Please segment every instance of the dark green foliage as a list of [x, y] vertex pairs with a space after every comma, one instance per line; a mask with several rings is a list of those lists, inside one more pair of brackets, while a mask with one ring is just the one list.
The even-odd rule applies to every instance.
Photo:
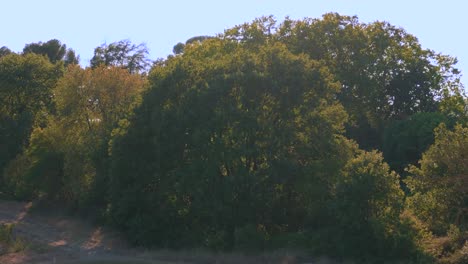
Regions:
[[4, 46], [0, 47], [0, 57], [2, 57], [10, 54], [13, 53], [8, 47]]
[[[222, 241], [226, 248], [234, 247], [237, 230], [250, 226], [264, 226], [267, 232], [295, 231], [304, 226], [307, 221], [318, 221], [325, 204], [314, 202], [328, 199], [328, 185], [336, 175], [344, 152], [340, 153], [340, 146], [345, 140], [337, 136], [342, 130], [346, 115], [333, 98], [338, 88], [324, 67], [304, 56], [295, 56], [288, 52], [283, 45], [264, 46], [253, 52], [231, 41], [209, 40], [202, 45], [188, 48], [183, 55], [168, 61], [166, 66], [154, 69], [151, 75], [152, 88], [124, 136], [115, 140], [112, 149], [113, 166], [111, 172], [111, 218], [137, 242], [177, 246], [184, 242], [200, 244], [213, 239]], [[158, 227], [140, 234], [133, 231], [142, 224], [146, 226], [156, 223]]]
[[176, 44], [173, 48], [173, 53], [176, 55], [183, 53], [184, 47], [185, 49], [185, 44], [184, 44], [180, 42]]
[[25, 145], [29, 136], [30, 130], [31, 128], [32, 118], [30, 113], [25, 113], [20, 116], [16, 118], [13, 117], [4, 113], [3, 112], [0, 116], [0, 169], [2, 170], [9, 160], [15, 157], [21, 149], [21, 147]]
[[150, 64], [148, 57], [148, 49], [144, 43], [137, 45], [133, 44], [128, 40], [123, 40], [109, 44], [104, 44], [98, 47], [94, 51], [94, 55], [90, 62], [92, 68], [102, 65], [120, 67], [127, 69], [131, 73], [139, 73], [147, 71]]
[[411, 116], [407, 119], [399, 121], [395, 121], [386, 127], [384, 134], [383, 152], [386, 160], [392, 168], [401, 174], [404, 173], [404, 169], [409, 165], [416, 165], [421, 156], [434, 141], [434, 129], [441, 123], [446, 123], [450, 120], [441, 113], [435, 112], [433, 113], [418, 113]]
[[388, 165], [384, 163], [381, 154], [375, 152], [363, 152], [353, 159], [350, 160], [343, 170], [343, 173], [336, 186], [336, 207], [335, 215], [337, 218], [340, 232], [342, 235], [342, 240], [345, 245], [354, 245], [352, 246], [344, 247], [341, 254], [348, 255], [353, 255], [357, 257], [373, 252], [378, 256], [385, 257], [389, 257], [395, 254], [396, 244], [390, 242], [394, 237], [395, 233], [399, 230], [400, 215], [403, 208], [403, 199], [404, 195], [400, 187], [398, 174], [389, 171]]
[[454, 67], [455, 59], [437, 54], [430, 50], [422, 49], [416, 38], [402, 29], [385, 22], [376, 22], [368, 24], [360, 23], [356, 17], [342, 16], [335, 13], [324, 14], [322, 19], [286, 20], [278, 26], [272, 17], [259, 18], [250, 24], [245, 24], [226, 31], [223, 37], [229, 39], [235, 39], [248, 45], [255, 43], [281, 42], [286, 44], [289, 50], [295, 54], [305, 53], [313, 59], [323, 61], [340, 82], [341, 86], [338, 98], [350, 116], [350, 121], [347, 127], [347, 135], [358, 142], [362, 149], [382, 149], [382, 138], [384, 129], [388, 122], [405, 119], [414, 113], [423, 112], [432, 112], [438, 109], [438, 96], [442, 96], [446, 90], [449, 94], [459, 89], [459, 73]]
[[23, 50], [23, 54], [27, 54], [32, 53], [45, 56], [49, 59], [51, 63], [55, 64], [61, 62], [63, 62], [65, 66], [78, 64], [80, 59], [73, 49], [69, 48], [67, 50], [67, 46], [56, 39], [53, 39], [46, 42], [31, 43], [26, 45]]
[[45, 118], [42, 125], [37, 125], [32, 132], [29, 143], [22, 154], [17, 156], [15, 160], [11, 162], [5, 172], [6, 184], [13, 189], [18, 197], [27, 198], [40, 198], [59, 201], [76, 208], [82, 208], [89, 205], [105, 207], [106, 168], [108, 144], [112, 131], [117, 125], [120, 120], [128, 116], [134, 105], [138, 103], [139, 95], [144, 85], [144, 80], [139, 75], [131, 75], [127, 70], [114, 67], [103, 67], [83, 69], [77, 65], [69, 66], [64, 75], [53, 90], [53, 99], [54, 107], [53, 111], [44, 112]]
[[46, 59], [41, 56], [29, 54], [23, 56], [15, 54], [11, 54], [0, 58], [0, 167], [0, 175], [3, 175], [3, 170], [9, 161], [21, 152], [23, 148], [27, 146], [34, 123], [40, 125], [42, 119], [41, 112], [53, 109], [52, 94], [52, 88], [62, 74], [63, 68], [59, 65], [53, 65]]
[[207, 40], [215, 38], [211, 36], [196, 36], [189, 39], [185, 42], [185, 44], [180, 42], [176, 44], [173, 48], [173, 53], [176, 55], [183, 53], [186, 45], [194, 44], [198, 43], [199, 44], [204, 41]]
[[[284, 248], [307, 250], [313, 254], [355, 259], [360, 263], [382, 263], [386, 261], [406, 260], [430, 263], [423, 249], [437, 257], [436, 252], [449, 252], [454, 259], [463, 259], [467, 222], [466, 145], [467, 99], [460, 81], [454, 58], [423, 49], [415, 37], [385, 22], [361, 23], [356, 18], [330, 13], [320, 19], [286, 20], [279, 25], [272, 17], [263, 17], [228, 30], [216, 37], [198, 36], [174, 46], [174, 54], [155, 62], [150, 72], [147, 47], [125, 40], [97, 47], [89, 68], [81, 68], [76, 54], [57, 40], [28, 44], [21, 55], [13, 53], [5, 47], [0, 48], [0, 169], [3, 174], [0, 187], [19, 198], [59, 201], [72, 208], [92, 212], [121, 230], [133, 244], [168, 248], [197, 247], [248, 252]], [[450, 237], [449, 246], [437, 242], [433, 235]], [[409, 191], [402, 192], [400, 176], [390, 168], [402, 175]], [[440, 123], [456, 126], [453, 132]]]
[[24, 199], [31, 199], [47, 195], [48, 200], [58, 200], [62, 198], [61, 193], [63, 189], [64, 182], [62, 178], [63, 162], [63, 154], [59, 152], [50, 140], [52, 138], [42, 137], [38, 137], [36, 131], [35, 136], [31, 141], [30, 146], [25, 153], [23, 153], [10, 162], [5, 170], [5, 184], [13, 193], [17, 198]]
[[23, 52], [24, 54], [33, 53], [46, 56], [50, 61], [52, 63], [56, 63], [64, 60], [65, 66], [71, 64], [76, 64], [79, 62], [79, 58], [75, 54], [74, 50], [70, 49], [67, 49], [66, 45], [61, 43], [58, 39], [53, 39], [44, 43], [42, 42], [28, 44], [24, 47]]
[[80, 57], [76, 55], [74, 50], [70, 49], [68, 49], [66, 55], [65, 53], [65, 57], [63, 59], [65, 66], [72, 65], [74, 65], [79, 64], [80, 58]]
[[66, 46], [65, 44], [61, 44], [59, 40], [55, 39], [53, 39], [43, 43], [41, 42], [28, 44], [24, 47], [23, 52], [25, 54], [29, 53], [33, 53], [47, 56], [49, 60], [53, 63], [55, 63], [62, 60], [64, 57], [66, 53]]

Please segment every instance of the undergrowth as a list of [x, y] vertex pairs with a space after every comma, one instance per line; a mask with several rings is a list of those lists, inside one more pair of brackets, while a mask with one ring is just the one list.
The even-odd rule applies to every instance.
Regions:
[[15, 235], [13, 231], [14, 231], [15, 224], [0, 224], [0, 255], [19, 252], [26, 250], [28, 246], [25, 240]]

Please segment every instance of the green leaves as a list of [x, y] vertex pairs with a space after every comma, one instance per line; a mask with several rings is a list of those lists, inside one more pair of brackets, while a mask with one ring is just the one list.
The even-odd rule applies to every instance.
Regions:
[[467, 196], [468, 154], [468, 129], [458, 124], [453, 131], [448, 130], [445, 125], [440, 125], [435, 131], [435, 143], [424, 153], [422, 158], [419, 163], [419, 167], [414, 166], [410, 166], [409, 171], [412, 176], [405, 181], [410, 189], [413, 195], [409, 200], [409, 207], [414, 210], [419, 218], [428, 224], [433, 231], [439, 234], [445, 232], [451, 223], [466, 228]]
[[43, 125], [44, 118], [42, 114], [46, 111], [53, 111], [54, 107], [52, 99], [53, 95], [51, 89], [63, 73], [63, 69], [61, 65], [53, 65], [45, 58], [41, 56], [33, 54], [22, 55], [10, 54], [0, 58], [0, 168], [0, 175], [3, 175], [3, 170], [7, 163], [17, 155], [27, 144], [34, 124]]
[[371, 152], [360, 151], [356, 157], [350, 159], [344, 168], [342, 174], [337, 183], [335, 191], [335, 213], [343, 237], [344, 243], [351, 245], [361, 245], [347, 247], [353, 249], [349, 252], [339, 252], [342, 254], [348, 254], [361, 257], [369, 252], [374, 251], [379, 256], [392, 255], [394, 244], [387, 242], [393, 239], [399, 229], [400, 218], [403, 208], [404, 193], [400, 188], [399, 177], [395, 172], [391, 172], [388, 165], [383, 162], [383, 158], [381, 154], [375, 151]]
[[66, 45], [61, 43], [58, 39], [53, 39], [44, 43], [42, 42], [26, 44], [23, 50], [23, 54], [27, 54], [32, 53], [45, 56], [49, 59], [51, 63], [55, 64], [59, 62], [64, 61], [65, 65], [66, 66], [70, 64], [78, 64], [79, 58], [75, 54], [74, 50], [66, 48]]
[[435, 112], [433, 113], [418, 113], [411, 116], [408, 119], [395, 121], [389, 124], [385, 129], [382, 149], [386, 160], [390, 165], [394, 169], [400, 174], [405, 173], [404, 170], [409, 164], [416, 165], [421, 158], [423, 152], [425, 152], [434, 141], [434, 130], [440, 123], [448, 123], [449, 119], [441, 113]]
[[[204, 240], [203, 234], [213, 229], [223, 232], [227, 248], [233, 246], [235, 229], [248, 225], [264, 224], [268, 228], [276, 229], [276, 224], [268, 224], [273, 218], [285, 224], [288, 214], [297, 214], [294, 221], [296, 228], [303, 226], [307, 214], [320, 214], [319, 209], [308, 210], [309, 203], [316, 197], [325, 197], [327, 185], [322, 183], [322, 193], [310, 193], [308, 189], [298, 190], [299, 185], [327, 181], [322, 172], [313, 169], [323, 168], [338, 156], [339, 149], [336, 135], [342, 132], [346, 118], [344, 110], [334, 100], [338, 87], [324, 66], [303, 55], [293, 55], [282, 43], [260, 46], [253, 50], [231, 40], [209, 39], [198, 45], [186, 46], [183, 54], [169, 59], [164, 66], [154, 68], [150, 75], [150, 89], [128, 130], [128, 134], [115, 141], [113, 148], [113, 160], [111, 189], [114, 212], [125, 223], [143, 214], [152, 214], [156, 219], [163, 215], [174, 216], [173, 221], [180, 221], [192, 231], [180, 236], [190, 237], [199, 243]], [[139, 210], [126, 212], [128, 219], [122, 217], [120, 208], [132, 208], [119, 193], [143, 189], [148, 191], [131, 194], [144, 201]], [[170, 239], [172, 232], [180, 232], [167, 226], [167, 233], [159, 234], [154, 243], [178, 243]], [[274, 191], [278, 185], [282, 185], [284, 196], [277, 196]], [[279, 213], [273, 209], [286, 204], [290, 206]], [[140, 156], [131, 156], [132, 149], [139, 149]], [[134, 238], [147, 241], [151, 234]], [[258, 209], [263, 213], [256, 216]]]
[[[360, 23], [357, 18], [330, 13], [320, 19], [286, 20], [279, 25], [273, 17], [263, 17], [227, 30], [216, 37], [198, 36], [174, 46], [174, 54], [155, 62], [150, 72], [145, 44], [135, 45], [125, 40], [97, 47], [89, 68], [80, 68], [77, 55], [56, 40], [26, 45], [23, 55], [13, 54], [6, 48], [0, 48], [0, 167], [7, 165], [5, 183], [14, 190], [17, 197], [59, 199], [76, 208], [95, 206], [108, 221], [123, 231], [134, 244], [168, 247], [208, 247], [218, 250], [299, 246], [308, 247], [316, 252], [361, 259], [376, 255], [386, 259], [418, 257], [416, 238], [421, 242], [427, 226], [442, 235], [450, 224], [457, 225], [458, 237], [466, 228], [466, 156], [466, 98], [461, 85], [455, 59], [421, 47], [416, 37], [386, 22]], [[409, 163], [405, 182], [410, 191], [406, 210], [400, 177], [389, 168], [402, 172]], [[463, 124], [451, 131], [444, 126], [432, 130], [442, 122]], [[419, 167], [414, 166], [424, 150]], [[374, 149], [383, 149], [384, 156]]]
[[104, 44], [99, 47], [95, 49], [93, 58], [91, 59], [90, 63], [93, 68], [104, 65], [107, 66], [121, 67], [128, 70], [131, 73], [141, 73], [146, 72], [149, 66], [150, 66], [150, 62], [147, 57], [148, 55], [148, 51], [144, 43], [137, 45], [133, 44], [128, 40], [122, 40], [109, 44]]
[[436, 111], [444, 90], [448, 97], [444, 109], [451, 108], [455, 115], [460, 115], [460, 102], [456, 103], [452, 95], [460, 94], [459, 72], [455, 69], [456, 60], [449, 56], [441, 55], [421, 47], [416, 37], [386, 22], [360, 23], [356, 17], [343, 16], [335, 13], [327, 13], [320, 19], [286, 20], [278, 26], [272, 17], [264, 17], [225, 31], [221, 38], [237, 41], [253, 49], [257, 46], [279, 42], [283, 44], [294, 54], [305, 54], [311, 58], [322, 62], [340, 83], [340, 92], [337, 97], [350, 116], [347, 132], [349, 137], [358, 141], [362, 148], [367, 149], [383, 148], [381, 140], [384, 128], [389, 122], [405, 119], [416, 113]]

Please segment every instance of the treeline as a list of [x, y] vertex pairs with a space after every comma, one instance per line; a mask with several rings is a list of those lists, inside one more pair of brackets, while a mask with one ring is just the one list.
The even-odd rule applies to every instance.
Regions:
[[421, 47], [416, 37], [386, 22], [360, 23], [357, 18], [330, 13], [320, 19], [286, 20], [278, 24], [271, 16], [231, 28], [214, 37], [200, 36], [174, 46], [174, 55], [154, 62], [148, 60], [146, 46], [123, 41], [97, 47], [89, 68], [80, 67], [75, 52], [56, 40], [26, 45], [22, 53], [14, 53], [3, 47], [0, 54], [0, 166], [2, 191], [18, 198], [62, 202], [73, 208], [92, 213], [100, 219], [124, 232], [130, 241], [139, 245], [177, 248], [206, 247], [218, 250], [265, 250], [279, 248], [308, 249], [311, 253], [381, 262], [392, 258], [426, 262], [437, 259], [454, 263], [466, 261], [467, 256], [468, 103], [454, 58]]

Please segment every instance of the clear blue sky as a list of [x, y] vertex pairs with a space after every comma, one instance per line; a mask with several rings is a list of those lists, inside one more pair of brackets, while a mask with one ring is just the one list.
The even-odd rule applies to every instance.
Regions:
[[311, 0], [307, 1], [283, 0], [265, 0], [211, 1], [206, 0], [188, 1], [163, 1], [139, 0], [127, 1], [93, 0], [71, 1], [47, 0], [4, 0], [1, 6], [2, 11], [0, 17], [0, 46], [6, 46], [15, 51], [21, 51], [26, 43], [46, 41], [55, 37], [75, 50], [81, 57], [82, 64], [87, 65], [95, 47], [105, 42], [109, 43], [123, 39], [129, 39], [135, 43], [145, 42], [150, 50], [151, 59], [165, 57], [172, 52], [172, 47], [178, 42], [183, 42], [191, 37], [199, 35], [213, 35], [235, 25], [250, 21], [262, 15], [274, 15], [279, 21], [288, 15], [292, 18], [318, 17], [327, 12], [337, 12], [344, 15], [357, 15], [362, 22], [371, 22], [377, 20], [384, 20], [404, 28], [410, 33], [418, 37], [424, 48], [428, 48], [457, 57], [459, 61], [458, 66], [465, 75], [462, 82], [468, 85], [468, 19], [468, 0], [398, 0], [386, 1], [364, 0]]

